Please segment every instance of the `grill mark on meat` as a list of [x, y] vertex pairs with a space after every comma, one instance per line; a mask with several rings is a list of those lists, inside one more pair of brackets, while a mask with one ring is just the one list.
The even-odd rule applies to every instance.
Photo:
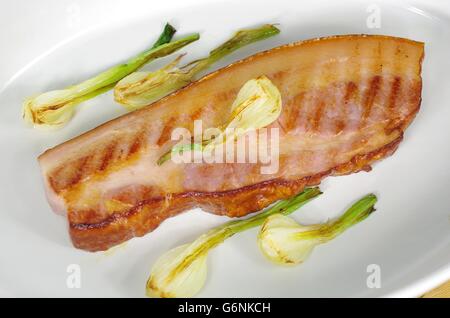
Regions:
[[399, 116], [400, 116], [400, 107], [403, 105], [399, 105], [399, 101], [401, 100], [403, 95], [409, 95], [412, 91], [410, 87], [403, 81], [401, 77], [397, 76], [392, 81], [387, 103], [387, 110], [390, 111], [392, 119], [391, 118], [390, 123], [385, 130], [387, 134], [391, 134], [395, 130], [399, 129], [399, 124], [401, 120]]
[[52, 177], [48, 179], [51, 187], [56, 193], [60, 193], [61, 191], [71, 187], [77, 183], [85, 177], [89, 172], [86, 168], [89, 162], [94, 156], [94, 153], [75, 160], [73, 160], [54, 169], [52, 173]]
[[83, 179], [85, 171], [84, 168], [88, 163], [89, 161], [93, 156], [92, 154], [87, 156], [80, 158], [82, 159], [77, 160], [77, 163], [74, 168], [75, 174], [68, 183], [68, 185], [69, 187], [76, 184], [77, 183], [81, 180]]
[[400, 77], [396, 76], [392, 82], [390, 92], [388, 99], [388, 104], [387, 106], [389, 110], [393, 111], [396, 109], [397, 103], [398, 98], [401, 90], [402, 81]]
[[56, 177], [50, 176], [48, 179], [49, 185], [52, 190], [56, 192], [54, 193], [60, 194], [61, 190], [61, 188], [58, 181], [58, 174], [55, 173], [54, 176]]
[[137, 135], [132, 143], [127, 155], [127, 157], [129, 157], [138, 151], [139, 151], [141, 144], [141, 136]]
[[363, 100], [362, 104], [363, 110], [361, 124], [363, 127], [365, 123], [370, 114], [373, 105], [376, 97], [380, 90], [382, 80], [381, 76], [376, 75], [372, 78], [370, 82], [369, 87], [366, 91]]
[[336, 131], [334, 132], [337, 134], [339, 134], [343, 132], [346, 126], [346, 121], [342, 119], [341, 120], [340, 118], [336, 120], [335, 127]]
[[104, 155], [100, 161], [99, 171], [105, 171], [108, 167], [113, 158], [113, 156], [117, 147], [118, 146], [116, 141], [112, 141], [114, 142], [109, 143], [105, 149], [104, 150]]
[[298, 123], [302, 106], [303, 101], [305, 96], [305, 92], [301, 92], [292, 98], [290, 102], [284, 105], [283, 113], [280, 117], [280, 124], [286, 132], [288, 132], [296, 127]]
[[353, 82], [348, 82], [346, 85], [345, 91], [344, 98], [343, 100], [345, 105], [348, 105], [350, 101], [354, 98], [355, 95], [358, 91], [358, 86]]
[[50, 187], [57, 193], [61, 193], [60, 192], [64, 187], [63, 182], [67, 179], [63, 177], [63, 173], [65, 169], [66, 165], [62, 165], [55, 168], [50, 175], [49, 180]]
[[348, 124], [349, 107], [351, 107], [350, 103], [355, 97], [358, 92], [358, 87], [354, 82], [350, 81], [345, 86], [345, 91], [343, 99], [342, 110], [342, 116], [343, 120], [338, 121], [338, 128], [339, 132], [342, 132], [347, 128]]
[[198, 119], [200, 119], [203, 112], [203, 107], [199, 107], [197, 110], [196, 109], [192, 115], [190, 115], [190, 121], [192, 121], [192, 122]]
[[145, 130], [143, 129], [141, 130], [139, 130], [137, 134], [134, 137], [133, 141], [131, 142], [131, 146], [128, 151], [127, 158], [131, 157], [134, 154], [140, 150], [144, 142]]
[[382, 60], [383, 62], [381, 43], [378, 43], [374, 54], [372, 69], [373, 69], [372, 73], [376, 75], [371, 78], [369, 85], [369, 90], [367, 93], [367, 107], [364, 108], [361, 125], [365, 126], [370, 125], [380, 113], [379, 110], [379, 106], [384, 102], [383, 98], [384, 98], [385, 81], [386, 79], [383, 73], [383, 67]]
[[320, 95], [319, 100], [315, 106], [314, 106], [316, 111], [315, 112], [311, 122], [312, 126], [311, 131], [314, 132], [319, 132], [320, 124], [323, 116], [324, 109], [326, 106], [326, 104], [324, 100], [323, 101], [323, 96], [321, 96]]
[[[355, 114], [359, 114], [360, 110], [359, 102], [361, 91], [361, 76], [363, 67], [362, 66], [362, 59], [360, 45], [359, 43], [356, 43], [352, 55], [352, 60], [354, 64], [353, 70], [343, 70], [346, 72], [354, 72], [354, 79], [347, 84], [346, 91], [344, 95], [345, 113], [345, 120], [342, 131], [344, 132], [348, 132], [353, 130], [357, 127], [359, 119], [355, 118]], [[347, 143], [347, 145], [343, 148], [346, 150], [351, 147], [351, 143]]]
[[170, 117], [166, 124], [165, 125], [157, 142], [157, 146], [161, 146], [166, 143], [170, 139], [172, 131], [175, 127], [177, 120], [175, 117]]

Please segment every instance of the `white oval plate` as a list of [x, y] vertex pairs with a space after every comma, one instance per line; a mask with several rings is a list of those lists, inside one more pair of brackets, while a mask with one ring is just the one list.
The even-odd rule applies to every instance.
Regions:
[[[353, 201], [371, 191], [379, 196], [377, 212], [368, 219], [328, 244], [319, 247], [304, 265], [290, 268], [276, 267], [262, 257], [256, 246], [256, 229], [234, 237], [209, 254], [209, 279], [199, 296], [216, 297], [303, 297], [322, 296], [326, 297], [417, 296], [450, 277], [450, 150], [448, 145], [450, 136], [450, 59], [450, 3], [442, 1], [378, 1], [375, 7], [371, 1], [339, 1], [338, 5], [325, 1], [252, 0], [210, 1], [203, 0], [163, 1], [57, 1], [43, 0], [36, 2], [7, 0], [1, 3], [0, 18], [4, 27], [0, 29], [0, 84], [4, 84], [0, 94], [0, 145], [2, 150], [0, 184], [0, 291], [5, 296], [143, 296], [145, 283], [151, 266], [159, 255], [172, 247], [191, 240], [213, 226], [227, 219], [194, 210], [166, 221], [154, 232], [107, 252], [92, 254], [72, 248], [65, 219], [52, 213], [46, 201], [36, 159], [41, 152], [124, 112], [113, 100], [110, 93], [83, 104], [74, 120], [65, 129], [54, 132], [43, 132], [24, 127], [20, 117], [22, 99], [34, 93], [62, 87], [81, 80], [146, 48], [155, 38], [166, 20], [172, 22], [182, 35], [199, 30], [202, 39], [184, 50], [190, 59], [200, 57], [229, 36], [233, 30], [263, 23], [280, 23], [281, 35], [243, 49], [222, 61], [216, 68], [264, 49], [290, 42], [327, 35], [355, 33], [383, 34], [403, 37], [426, 42], [426, 52], [423, 70], [423, 100], [421, 110], [395, 155], [376, 164], [372, 172], [326, 179], [322, 185], [325, 194], [294, 215], [302, 222], [319, 222], [338, 215]], [[72, 270], [80, 268], [81, 288], [70, 284]], [[379, 13], [380, 25], [372, 18]], [[160, 66], [160, 62], [151, 65], [150, 70]], [[380, 284], [372, 284], [375, 274]]]

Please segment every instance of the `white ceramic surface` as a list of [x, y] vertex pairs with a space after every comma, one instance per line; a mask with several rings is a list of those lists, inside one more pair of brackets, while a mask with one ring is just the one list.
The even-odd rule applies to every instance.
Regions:
[[[152, 43], [166, 20], [172, 22], [182, 35], [199, 30], [202, 39], [184, 50], [192, 58], [199, 57], [239, 28], [268, 22], [279, 23], [282, 33], [277, 37], [245, 48], [222, 61], [219, 67], [259, 51], [289, 42], [321, 36], [352, 33], [384, 34], [405, 37], [426, 42], [426, 56], [423, 69], [423, 96], [422, 109], [406, 134], [404, 141], [395, 155], [375, 165], [373, 172], [326, 179], [321, 186], [325, 194], [294, 215], [302, 222], [324, 221], [341, 213], [349, 203], [371, 191], [379, 196], [378, 211], [368, 219], [328, 244], [318, 248], [304, 265], [291, 268], [274, 267], [262, 257], [255, 243], [256, 229], [234, 237], [211, 253], [209, 259], [209, 274], [205, 288], [199, 296], [213, 297], [276, 296], [340, 296], [347, 297], [398, 296], [405, 297], [416, 296], [450, 278], [450, 143], [450, 1], [377, 1], [381, 19], [381, 28], [368, 28], [366, 21], [373, 9], [373, 1], [274, 1], [252, 0], [113, 1], [49, 0], [31, 1], [2, 0], [0, 6], [0, 159], [0, 294], [6, 296], [60, 296], [64, 297], [95, 296], [142, 296], [149, 269], [157, 257], [170, 248], [190, 240], [227, 219], [194, 210], [164, 222], [157, 230], [143, 238], [134, 239], [110, 252], [93, 254], [74, 249], [68, 237], [65, 219], [52, 213], [46, 201], [36, 160], [40, 152], [125, 112], [113, 101], [110, 93], [83, 104], [74, 120], [63, 130], [49, 133], [26, 128], [20, 119], [21, 101], [28, 95], [65, 86], [83, 79], [140, 51]], [[77, 263], [81, 269], [81, 289], [67, 288], [67, 267]], [[381, 268], [381, 288], [367, 288], [367, 267], [375, 263]], [[150, 65], [150, 69], [160, 66], [160, 62]]]

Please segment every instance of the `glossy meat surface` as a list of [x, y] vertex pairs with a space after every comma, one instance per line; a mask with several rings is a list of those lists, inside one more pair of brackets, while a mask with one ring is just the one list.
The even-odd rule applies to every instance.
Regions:
[[[181, 90], [145, 108], [123, 116], [45, 152], [39, 159], [49, 201], [55, 211], [67, 213], [72, 241], [76, 247], [92, 251], [103, 250], [136, 236], [142, 236], [157, 227], [165, 219], [195, 206], [209, 212], [233, 216], [242, 216], [261, 209], [276, 200], [293, 195], [308, 185], [317, 184], [326, 176], [344, 174], [370, 169], [370, 164], [393, 153], [403, 137], [403, 133], [419, 110], [421, 98], [421, 64], [423, 57], [423, 43], [393, 37], [349, 35], [298, 42], [257, 54], [211, 74]], [[279, 170], [273, 174], [260, 174], [261, 164], [239, 163], [208, 164], [204, 163], [178, 164], [171, 162], [158, 166], [155, 161], [176, 142], [170, 140], [172, 130], [181, 126], [193, 131], [193, 121], [201, 118], [204, 127], [221, 127], [230, 115], [230, 106], [244, 82], [265, 74], [280, 90], [284, 107], [279, 118], [271, 127], [279, 128]]]

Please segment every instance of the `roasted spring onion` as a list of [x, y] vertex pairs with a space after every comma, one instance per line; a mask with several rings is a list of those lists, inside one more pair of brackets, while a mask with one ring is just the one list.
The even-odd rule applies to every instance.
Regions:
[[94, 77], [76, 85], [71, 86], [64, 89], [51, 91], [26, 99], [23, 105], [23, 117], [26, 122], [36, 127], [53, 128], [58, 128], [64, 125], [72, 118], [77, 104], [103, 93], [113, 88], [116, 83], [126, 76], [135, 71], [147, 63], [161, 57], [166, 56], [174, 52], [188, 44], [199, 39], [199, 35], [195, 34], [187, 36], [179, 40], [171, 42], [170, 41], [176, 30], [167, 23], [163, 32], [153, 46], [147, 50], [130, 59], [127, 63], [115, 66], [101, 73]]
[[134, 110], [147, 105], [163, 97], [168, 94], [189, 84], [199, 72], [203, 71], [216, 62], [227, 55], [244, 46], [267, 38], [276, 35], [281, 31], [272, 25], [265, 25], [258, 28], [238, 31], [233, 37], [209, 53], [208, 57], [194, 61], [181, 67], [176, 67], [182, 57], [181, 55], [171, 63], [164, 67], [154, 72], [135, 72], [126, 77], [117, 84], [114, 90], [114, 94], [116, 101], [120, 103], [130, 110]]
[[306, 226], [298, 223], [291, 218], [281, 214], [273, 214], [266, 219], [258, 235], [258, 244], [263, 254], [270, 260], [275, 263], [285, 265], [293, 265], [301, 263], [307, 259], [315, 246], [328, 242], [343, 232], [350, 227], [362, 221], [375, 211], [374, 206], [377, 200], [375, 195], [369, 194], [358, 201], [349, 208], [342, 216], [335, 220], [324, 224], [319, 224]]
[[216, 228], [201, 236], [192, 243], [183, 245], [171, 250], [160, 257], [153, 266], [151, 273], [146, 285], [146, 294], [150, 297], [190, 297], [198, 293], [204, 284], [207, 274], [207, 267], [206, 260], [208, 252], [228, 238], [235, 234], [257, 226], [261, 225], [268, 216], [275, 214], [287, 215], [295, 211], [307, 202], [321, 194], [318, 187], [308, 189], [290, 199], [280, 201], [264, 211], [247, 219], [232, 221]]
[[175, 146], [159, 158], [157, 164], [161, 165], [168, 160], [176, 153], [182, 153], [186, 151], [206, 151], [210, 153], [217, 147], [230, 140], [233, 140], [253, 129], [256, 130], [267, 126], [274, 122], [280, 115], [282, 108], [282, 101], [280, 92], [274, 84], [265, 76], [261, 76], [245, 83], [239, 92], [231, 107], [231, 114], [227, 124], [222, 127], [221, 133], [210, 140], [203, 140], [202, 143], [180, 144]]

